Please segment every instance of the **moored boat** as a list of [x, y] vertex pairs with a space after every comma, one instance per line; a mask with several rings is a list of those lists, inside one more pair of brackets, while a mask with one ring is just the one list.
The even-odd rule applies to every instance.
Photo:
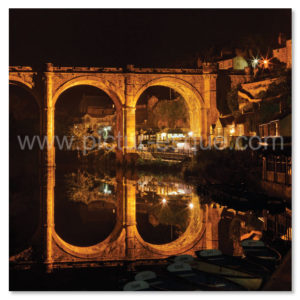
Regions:
[[242, 246], [246, 257], [255, 262], [266, 266], [274, 269], [276, 266], [281, 260], [281, 254], [276, 250], [275, 249], [268, 246], [262, 241], [258, 240], [259, 241], [249, 240], [245, 240], [243, 241], [242, 242]]
[[189, 283], [199, 287], [200, 290], [228, 291], [240, 291], [245, 289], [242, 286], [234, 282], [222, 277], [214, 275], [215, 274], [208, 273], [193, 269], [190, 264], [183, 262], [176, 262], [170, 265], [166, 268], [172, 275], [176, 277], [184, 280]]
[[123, 288], [123, 291], [150, 291], [154, 289], [151, 289], [149, 283], [148, 283], [145, 281], [140, 280], [138, 281], [131, 281], [125, 284]]
[[262, 276], [252, 274], [252, 273], [239, 269], [235, 269], [220, 265], [207, 261], [196, 259], [189, 255], [184, 255], [182, 256], [178, 256], [175, 260], [183, 262], [190, 265], [194, 269], [202, 272], [211, 274], [222, 277], [246, 289], [251, 290], [257, 290], [261, 287], [264, 280]]
[[181, 281], [174, 280], [174, 278], [170, 278], [166, 276], [159, 275], [155, 272], [151, 271], [144, 271], [137, 273], [135, 276], [135, 280], [138, 281], [143, 280], [141, 281], [146, 281], [150, 286], [156, 290], [165, 291], [184, 291], [182, 290], [188, 291], [195, 290], [195, 286], [189, 285]]
[[250, 261], [244, 258], [240, 257], [232, 256], [223, 254], [219, 249], [208, 249], [206, 250], [196, 251], [197, 259], [201, 260], [215, 264], [219, 266], [224, 266], [232, 269], [244, 271], [248, 273], [253, 275], [257, 275], [261, 276], [265, 278], [270, 276], [270, 270], [263, 266]]

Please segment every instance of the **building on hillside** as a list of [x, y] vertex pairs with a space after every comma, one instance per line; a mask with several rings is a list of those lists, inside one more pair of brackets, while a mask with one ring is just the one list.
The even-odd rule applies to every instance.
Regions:
[[92, 130], [96, 130], [100, 129], [104, 127], [109, 127], [112, 132], [115, 128], [116, 122], [116, 117], [114, 104], [107, 100], [106, 96], [100, 97], [102, 96], [96, 96], [84, 95], [80, 103], [80, 116], [78, 117], [78, 121], [84, 124], [86, 128], [88, 128]]
[[222, 59], [217, 62], [218, 68], [220, 70], [226, 70], [243, 71], [249, 67], [247, 60], [241, 56], [235, 56], [233, 57]]
[[287, 113], [289, 114], [280, 114], [273, 120], [267, 123], [261, 124], [259, 126], [259, 136], [264, 138], [265, 137], [280, 137], [278, 136], [286, 137], [291, 137], [292, 126], [291, 119], [291, 113]]
[[288, 94], [282, 94], [278, 92], [276, 95], [268, 96], [268, 89], [280, 86], [284, 82], [285, 78], [281, 77], [277, 77], [275, 78], [271, 78], [256, 82], [242, 84], [241, 88], [238, 92], [239, 102], [239, 110], [244, 115], [246, 114], [256, 122], [255, 126], [255, 130], [260, 137], [269, 136], [278, 136], [282, 135], [289, 136], [291, 135], [291, 109], [288, 98]]
[[233, 69], [233, 59], [231, 58], [227, 58], [229, 59], [223, 59], [217, 62], [218, 66], [219, 71], [220, 70], [224, 70]]
[[102, 115], [107, 114], [111, 114], [115, 110], [115, 106], [113, 102], [105, 95], [86, 95], [84, 94], [81, 100], [79, 105], [79, 109], [81, 114], [90, 113]]
[[278, 59], [281, 62], [285, 63], [287, 69], [291, 69], [292, 67], [292, 41], [290, 40], [285, 40], [287, 41], [280, 42], [281, 47], [276, 49], [273, 49], [273, 57]]
[[115, 128], [116, 116], [115, 114], [109, 115], [100, 116], [96, 114], [96, 115], [89, 113], [88, 113], [81, 117], [81, 121], [85, 126], [85, 127], [90, 129], [95, 130], [105, 127], [109, 127], [113, 130]]
[[235, 127], [234, 118], [232, 115], [220, 116], [216, 123], [217, 124], [212, 125], [210, 131], [211, 144], [215, 145], [220, 148], [225, 148], [229, 146], [230, 144], [231, 137], [235, 134]]
[[212, 144], [215, 143], [220, 147], [225, 148], [231, 146], [236, 141], [237, 137], [245, 136], [247, 137], [256, 136], [254, 117], [255, 116], [252, 112], [250, 113], [238, 114], [234, 117], [232, 114], [224, 116], [221, 115], [215, 124], [211, 126], [210, 133], [211, 140]]

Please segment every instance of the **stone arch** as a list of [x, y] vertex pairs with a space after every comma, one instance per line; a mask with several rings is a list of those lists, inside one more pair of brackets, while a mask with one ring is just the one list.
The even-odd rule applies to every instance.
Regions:
[[[88, 76], [82, 76], [76, 77], [70, 80], [63, 82], [55, 91], [52, 99], [54, 108], [59, 97], [65, 91], [73, 87], [83, 85], [95, 87], [104, 92], [108, 95], [115, 105], [116, 109], [116, 126], [118, 134], [122, 137], [124, 128], [123, 127], [123, 104], [125, 101], [123, 96], [121, 90], [118, 90], [114, 84], [107, 80], [94, 76], [86, 75]], [[120, 137], [120, 144], [123, 145], [123, 141]], [[117, 151], [117, 155], [119, 155], [120, 151]], [[55, 76], [53, 80], [55, 83]]]
[[[74, 78], [65, 82], [57, 88], [53, 96], [53, 104], [55, 105], [60, 95], [65, 91], [73, 87], [81, 85], [93, 86], [105, 92], [111, 99], [114, 103], [116, 107], [117, 110], [121, 110], [123, 101], [122, 102], [122, 97], [116, 87], [110, 82], [106, 80], [103, 80], [95, 76], [81, 76]], [[54, 80], [55, 82], [55, 77]]]
[[196, 88], [186, 81], [182, 79], [175, 77], [167, 76], [158, 78], [149, 81], [140, 88], [135, 95], [133, 99], [133, 103], [128, 104], [135, 107], [140, 97], [144, 91], [148, 88], [152, 86], [163, 86], [168, 87], [173, 89], [181, 95], [184, 99], [187, 105], [189, 115], [190, 123], [190, 127], [196, 137], [198, 137], [201, 135], [202, 127], [202, 122], [201, 118], [202, 114], [202, 110], [204, 107], [204, 100], [201, 94]]
[[41, 103], [39, 100], [39, 99], [33, 90], [34, 86], [31, 84], [21, 79], [20, 77], [12, 75], [9, 75], [9, 84], [12, 85], [19, 87], [23, 89], [29, 93], [35, 100], [36, 104], [37, 104], [39, 109], [41, 109]]
[[156, 254], [164, 256], [169, 256], [181, 254], [193, 248], [203, 237], [205, 230], [204, 222], [203, 221], [204, 215], [203, 211], [200, 206], [199, 199], [197, 195], [193, 194], [192, 198], [192, 202], [194, 205], [193, 214], [192, 212], [190, 222], [185, 232], [176, 240], [166, 244], [158, 245], [152, 244], [143, 240], [136, 227], [136, 237], [141, 246], [150, 252]]

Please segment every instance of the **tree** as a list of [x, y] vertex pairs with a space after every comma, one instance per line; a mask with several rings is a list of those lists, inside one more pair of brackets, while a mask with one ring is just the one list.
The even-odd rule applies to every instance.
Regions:
[[232, 88], [227, 94], [226, 101], [227, 99], [227, 104], [231, 112], [233, 113], [237, 111], [238, 111], [239, 107], [238, 98], [238, 91], [240, 87], [240, 84], [239, 86]]
[[291, 80], [290, 76], [287, 76], [286, 79], [278, 83], [272, 82], [274, 83], [270, 84], [267, 90], [260, 93], [259, 96], [263, 99], [260, 105], [260, 109], [259, 114], [261, 122], [267, 122], [271, 120], [280, 112], [291, 112]]
[[68, 174], [66, 177], [67, 194], [69, 199], [75, 202], [79, 202], [83, 203], [87, 205], [94, 201], [102, 200], [106, 199], [107, 202], [109, 202], [113, 189], [113, 183], [110, 179], [106, 177], [102, 179], [85, 171], [80, 171], [77, 173]]
[[96, 149], [99, 145], [100, 139], [99, 134], [94, 131], [92, 131], [83, 124], [81, 123], [77, 123], [79, 124], [74, 124], [69, 128], [68, 135], [71, 137], [72, 141], [72, 150], [76, 150], [78, 151], [78, 155], [79, 157], [81, 151], [82, 151], [84, 155], [85, 155]]
[[151, 116], [151, 120], [153, 125], [156, 127], [162, 127], [157, 125], [163, 121], [163, 124], [167, 124], [166, 127], [173, 128], [177, 127], [176, 126], [177, 121], [180, 120], [183, 125], [184, 123], [186, 127], [190, 127], [188, 125], [188, 112], [185, 104], [185, 100], [181, 97], [178, 98], [174, 100], [163, 100], [158, 102], [153, 109]]

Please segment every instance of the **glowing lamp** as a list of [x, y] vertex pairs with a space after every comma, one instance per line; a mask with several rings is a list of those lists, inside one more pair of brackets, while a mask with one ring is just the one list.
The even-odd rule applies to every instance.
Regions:
[[263, 64], [264, 68], [268, 68], [269, 64], [269, 60], [268, 59], [264, 59], [263, 62]]
[[189, 203], [189, 208], [191, 209], [195, 208], [194, 207], [193, 203]]
[[166, 205], [165, 204], [167, 203], [167, 201], [164, 197], [162, 200], [162, 204]]
[[254, 58], [251, 60], [252, 67], [255, 68], [257, 67], [260, 61], [260, 59], [256, 57], [252, 57]]
[[191, 137], [193, 136], [193, 132], [191, 130], [189, 133], [188, 131], [188, 136]]
[[255, 58], [252, 60], [252, 67], [255, 68], [256, 68], [259, 63], [259, 59]]

